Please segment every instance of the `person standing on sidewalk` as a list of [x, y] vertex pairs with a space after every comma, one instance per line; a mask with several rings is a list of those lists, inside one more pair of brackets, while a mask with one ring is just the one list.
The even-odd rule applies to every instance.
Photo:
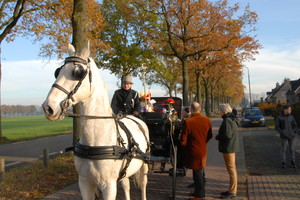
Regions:
[[185, 120], [183, 125], [182, 132], [180, 139], [180, 142], [185, 151], [185, 167], [193, 170], [193, 178], [195, 185], [194, 192], [190, 195], [194, 197], [189, 200], [201, 200], [205, 199], [205, 193], [204, 172], [204, 168], [206, 164], [207, 156], [207, 143], [212, 137], [212, 126], [209, 118], [205, 117], [200, 114], [201, 110], [200, 104], [197, 102], [191, 103], [191, 117]]
[[223, 119], [223, 121], [220, 127], [219, 132], [215, 139], [219, 141], [219, 152], [223, 153], [223, 156], [230, 179], [229, 187], [228, 191], [221, 193], [221, 199], [231, 199], [236, 197], [238, 181], [237, 177], [236, 160], [236, 154], [239, 150], [238, 124], [238, 121], [236, 117], [232, 112], [232, 109], [229, 104], [219, 104], [219, 112]]
[[288, 145], [291, 153], [292, 159], [291, 163], [293, 168], [297, 168], [295, 161], [295, 137], [298, 132], [298, 127], [294, 117], [291, 114], [292, 110], [290, 106], [289, 105], [285, 105], [284, 107], [283, 105], [283, 110], [282, 114], [277, 117], [275, 122], [275, 126], [276, 130], [280, 133], [281, 143], [281, 152], [282, 164], [282, 168], [286, 168], [286, 153], [287, 147]]

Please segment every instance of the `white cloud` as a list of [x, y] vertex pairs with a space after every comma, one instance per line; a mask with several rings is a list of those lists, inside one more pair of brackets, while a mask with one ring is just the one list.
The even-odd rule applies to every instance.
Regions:
[[[246, 64], [250, 71], [251, 89], [253, 93], [260, 93], [269, 91], [275, 87], [276, 82], [281, 83], [285, 78], [289, 78], [292, 80], [300, 78], [300, 46], [298, 46], [298, 49], [292, 48], [288, 50], [271, 49], [262, 49], [257, 57], [256, 61], [250, 62]], [[244, 75], [243, 82], [248, 89], [248, 81], [247, 77], [248, 75], [246, 70], [244, 70]]]

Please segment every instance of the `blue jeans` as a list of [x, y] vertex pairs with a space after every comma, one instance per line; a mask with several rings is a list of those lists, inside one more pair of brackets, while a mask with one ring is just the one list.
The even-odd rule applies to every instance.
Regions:
[[281, 150], [282, 162], [286, 163], [286, 154], [287, 148], [289, 145], [290, 154], [291, 152], [292, 161], [295, 161], [295, 137], [292, 139], [287, 139], [281, 138]]
[[197, 197], [204, 198], [205, 196], [205, 191], [204, 174], [204, 169], [200, 169], [202, 170], [193, 170], [193, 178], [195, 185], [195, 189], [194, 193], [195, 193]]

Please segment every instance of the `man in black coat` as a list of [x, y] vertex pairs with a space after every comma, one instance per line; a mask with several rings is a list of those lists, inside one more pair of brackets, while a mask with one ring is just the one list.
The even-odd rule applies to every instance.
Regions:
[[126, 76], [122, 77], [122, 88], [118, 90], [116, 90], [114, 94], [111, 102], [111, 106], [114, 114], [116, 115], [120, 114], [125, 115], [133, 115], [137, 117], [138, 116], [141, 109], [139, 97], [138, 93], [135, 90], [131, 89], [133, 84], [131, 76]]
[[295, 119], [291, 114], [292, 110], [290, 106], [286, 104], [283, 108], [283, 111], [281, 115], [277, 116], [275, 123], [275, 127], [278, 132], [280, 133], [281, 143], [281, 152], [282, 164], [282, 168], [286, 168], [286, 152], [288, 145], [291, 153], [292, 159], [291, 163], [293, 168], [297, 168], [295, 161], [295, 137], [297, 133], [298, 135], [298, 127]]

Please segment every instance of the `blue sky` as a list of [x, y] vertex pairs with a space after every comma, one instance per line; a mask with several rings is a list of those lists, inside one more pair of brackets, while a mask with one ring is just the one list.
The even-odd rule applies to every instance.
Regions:
[[[232, 4], [240, 2], [241, 7], [245, 7], [249, 3], [252, 10], [258, 13], [259, 17], [256, 34], [258, 39], [263, 46], [255, 60], [244, 64], [250, 69], [251, 81], [251, 88], [253, 93], [262, 94], [270, 90], [275, 86], [276, 82], [282, 82], [285, 77], [292, 79], [296, 79], [300, 78], [300, 1], [298, 0], [234, 0], [228, 0]], [[32, 44], [32, 39], [18, 38], [14, 42], [10, 43], [3, 42], [1, 47], [2, 49], [2, 66], [3, 70], [2, 91], [2, 104], [41, 105], [54, 81], [53, 72], [61, 63], [61, 61], [53, 61], [49, 62], [46, 58], [41, 58], [38, 56], [39, 50], [39, 44]], [[106, 71], [101, 70], [102, 76], [108, 86], [110, 97], [118, 86], [116, 86], [117, 78]], [[153, 96], [160, 96], [166, 94], [157, 86], [152, 86], [151, 89]], [[142, 84], [138, 79], [134, 79], [135, 84], [133, 88], [139, 91], [143, 89]], [[245, 91], [248, 92], [247, 70], [244, 71], [243, 81], [246, 87]]]

